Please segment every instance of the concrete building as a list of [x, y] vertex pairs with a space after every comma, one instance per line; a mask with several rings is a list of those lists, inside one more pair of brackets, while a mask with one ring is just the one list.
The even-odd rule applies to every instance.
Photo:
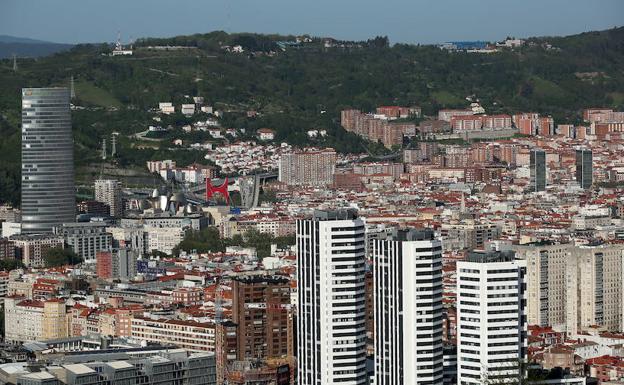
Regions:
[[112, 246], [112, 235], [106, 231], [107, 224], [102, 222], [86, 222], [84, 223], [67, 223], [54, 227], [54, 234], [61, 236], [65, 239], [65, 243], [79, 256], [87, 263], [95, 263], [97, 252], [110, 250]]
[[186, 232], [183, 228], [170, 227], [172, 228], [162, 227], [144, 226], [144, 230], [146, 234], [147, 242], [147, 252], [158, 251], [167, 254], [172, 254], [173, 250], [184, 238]]
[[443, 379], [443, 352], [442, 335], [443, 331], [442, 278], [442, 248], [440, 240], [435, 239], [432, 230], [411, 230], [397, 230], [392, 238], [387, 240], [375, 240], [372, 252], [374, 271], [375, 357], [375, 385], [412, 384], [441, 384]]
[[8, 238], [4, 238], [0, 237], [0, 260], [8, 259], [16, 257], [15, 256], [15, 247], [12, 241], [11, 242]]
[[67, 307], [65, 301], [58, 299], [51, 299], [43, 302], [42, 340], [49, 340], [67, 337], [69, 336], [69, 329], [67, 313]]
[[544, 151], [540, 149], [532, 149], [530, 152], [530, 191], [533, 192], [546, 191], [546, 155]]
[[622, 283], [624, 266], [624, 245], [576, 246], [572, 244], [555, 244], [551, 245], [528, 245], [514, 247], [519, 257], [527, 260], [527, 308], [528, 322], [535, 325], [550, 326], [569, 335], [574, 335], [586, 328], [596, 325], [613, 332], [620, 332], [624, 330], [624, 319], [622, 305], [624, 287]]
[[108, 205], [110, 209], [110, 215], [114, 217], [119, 218], [123, 216], [123, 204], [122, 187], [119, 181], [111, 179], [99, 179], [95, 181], [95, 200]]
[[575, 153], [575, 177], [581, 188], [586, 189], [591, 188], [593, 181], [593, 154], [591, 150], [587, 149], [578, 149]]
[[336, 163], [336, 153], [332, 148], [319, 151], [312, 151], [298, 152], [282, 155], [280, 160], [279, 169], [279, 180], [287, 185], [324, 186], [330, 185], [333, 181], [333, 176]]
[[6, 298], [4, 310], [5, 318], [5, 338], [8, 343], [20, 343], [32, 341], [38, 341], [50, 339], [63, 338], [68, 336], [68, 326], [66, 309], [66, 305], [63, 300], [53, 299], [45, 301], [29, 300], [22, 297], [12, 296]]
[[274, 276], [246, 275], [232, 278], [232, 320], [237, 326], [237, 339], [236, 360], [241, 361], [255, 359], [265, 359], [293, 357], [293, 338], [292, 319], [290, 305], [290, 281], [288, 277]]
[[527, 338], [527, 327], [525, 311], [525, 285], [526, 261], [516, 260], [513, 252], [473, 252], [468, 254], [466, 261], [457, 261], [457, 351], [458, 371], [457, 384], [516, 383], [522, 374], [522, 364], [526, 358]]
[[215, 325], [211, 323], [203, 323], [192, 321], [188, 321], [164, 319], [153, 319], [138, 316], [131, 319], [131, 338], [141, 341], [165, 344], [170, 344], [195, 352], [215, 352]]
[[1, 236], [7, 238], [9, 238], [15, 235], [20, 235], [21, 233], [21, 223], [19, 222], [10, 222], [6, 221], [1, 223], [0, 223], [2, 227], [2, 232]]
[[369, 384], [366, 368], [365, 270], [365, 229], [364, 222], [353, 210], [339, 210], [337, 211], [316, 211], [311, 219], [297, 221], [297, 234], [296, 238], [297, 264], [298, 313], [297, 324], [297, 360], [299, 385], [309, 385], [338, 383], [353, 385]]
[[138, 225], [125, 227], [108, 227], [107, 231], [111, 233], [113, 237], [113, 248], [129, 248], [139, 253], [139, 255], [145, 255], [148, 251], [148, 244], [147, 235], [142, 226]]
[[465, 220], [457, 223], [442, 223], [440, 230], [443, 245], [445, 250], [468, 250], [483, 249], [485, 242], [498, 239], [501, 233], [501, 229], [497, 225], [489, 223], [480, 223], [473, 220]]
[[114, 249], [110, 251], [102, 251], [97, 253], [96, 269], [98, 278], [107, 279], [119, 279], [127, 281], [136, 276], [137, 272], [137, 263], [139, 254], [136, 250], [121, 248], [123, 249]]
[[168, 349], [157, 351], [118, 352], [114, 351], [94, 352], [98, 354], [57, 355], [52, 359], [37, 365], [25, 362], [13, 363], [0, 365], [0, 380], [3, 384], [34, 385], [118, 385], [135, 384], [150, 385], [163, 384], [194, 385], [216, 385], [215, 358], [213, 354], [205, 353], [189, 353], [181, 349]]
[[28, 300], [23, 297], [6, 297], [4, 304], [5, 330], [5, 341], [9, 343], [19, 344], [24, 342], [33, 341], [37, 341], [42, 339], [43, 325], [43, 315], [44, 307], [43, 302], [39, 301]]
[[8, 292], [8, 285], [10, 278], [10, 274], [7, 272], [4, 271], [0, 272], [0, 307], [3, 306], [4, 302], [4, 298], [7, 296]]
[[24, 88], [22, 92], [22, 193], [21, 201], [22, 217], [22, 234], [50, 233], [54, 226], [75, 221], [75, 198], [73, 144], [70, 110], [70, 91], [66, 88]]
[[27, 266], [34, 267], [44, 267], [45, 263], [44, 258], [48, 249], [55, 248], [64, 248], [64, 240], [62, 237], [50, 234], [51, 235], [21, 235], [12, 237], [11, 240], [14, 243], [16, 256]]

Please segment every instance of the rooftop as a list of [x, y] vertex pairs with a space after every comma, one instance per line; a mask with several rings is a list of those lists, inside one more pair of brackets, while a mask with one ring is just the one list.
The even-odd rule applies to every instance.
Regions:
[[358, 218], [357, 210], [353, 209], [341, 209], [337, 210], [314, 210], [313, 218], [311, 219], [320, 221], [327, 220], [352, 220]]

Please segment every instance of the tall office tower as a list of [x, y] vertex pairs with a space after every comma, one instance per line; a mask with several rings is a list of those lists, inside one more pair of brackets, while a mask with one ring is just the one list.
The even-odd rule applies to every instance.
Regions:
[[311, 219], [297, 221], [296, 247], [297, 251], [298, 314], [297, 321], [297, 347], [298, 385], [335, 384], [355, 385], [368, 384], [366, 365], [365, 288], [365, 230], [364, 221], [352, 210], [339, 210], [337, 211], [315, 211]]
[[22, 195], [21, 199], [22, 217], [22, 234], [49, 233], [54, 226], [75, 221], [75, 195], [72, 132], [70, 110], [70, 94], [68, 88], [24, 88], [22, 92]]
[[469, 253], [466, 260], [457, 263], [457, 350], [458, 372], [457, 384], [464, 385], [491, 383], [501, 384], [508, 383], [518, 383], [519, 377], [523, 374], [522, 363], [526, 359], [527, 329], [525, 310], [525, 284], [526, 260], [516, 260], [513, 252], [475, 252]]
[[443, 380], [443, 357], [442, 250], [441, 241], [435, 238], [432, 230], [411, 230], [396, 230], [391, 239], [374, 241], [373, 254], [374, 267], [375, 347], [375, 384], [380, 385], [409, 384], [441, 384]]
[[122, 197], [121, 184], [119, 181], [111, 179], [99, 179], [95, 181], [95, 200], [109, 205], [110, 209], [110, 215], [118, 218], [123, 215], [123, 202]]
[[319, 151], [307, 151], [281, 155], [280, 159], [279, 172], [279, 180], [288, 185], [326, 186], [332, 183], [336, 162], [336, 151], [330, 148]]
[[576, 152], [576, 169], [575, 173], [576, 179], [582, 189], [590, 189], [593, 182], [593, 154], [591, 150], [587, 149], [577, 149]]
[[546, 191], [546, 155], [544, 151], [540, 149], [532, 149], [530, 152], [530, 178], [531, 182], [530, 184], [532, 192]]

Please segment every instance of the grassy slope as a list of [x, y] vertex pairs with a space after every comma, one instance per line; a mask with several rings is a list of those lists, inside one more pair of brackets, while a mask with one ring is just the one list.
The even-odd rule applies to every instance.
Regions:
[[122, 103], [113, 96], [112, 94], [105, 90], [96, 86], [90, 82], [82, 80], [75, 83], [75, 90], [77, 99], [83, 104], [85, 103], [103, 107], [114, 107], [118, 108], [122, 107]]

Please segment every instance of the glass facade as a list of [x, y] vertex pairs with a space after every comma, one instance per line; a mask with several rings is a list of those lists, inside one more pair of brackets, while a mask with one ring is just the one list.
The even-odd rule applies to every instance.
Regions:
[[542, 191], [546, 191], [546, 155], [544, 151], [536, 149], [530, 151], [530, 167], [531, 187], [531, 191], [535, 192]]
[[22, 94], [22, 234], [51, 233], [54, 226], [75, 221], [75, 199], [73, 147], [70, 108], [70, 91], [66, 88], [24, 88]]
[[591, 150], [581, 149], [576, 151], [576, 170], [575, 177], [581, 188], [586, 189], [591, 188], [593, 181], [593, 169], [592, 165], [593, 159], [593, 155]]

